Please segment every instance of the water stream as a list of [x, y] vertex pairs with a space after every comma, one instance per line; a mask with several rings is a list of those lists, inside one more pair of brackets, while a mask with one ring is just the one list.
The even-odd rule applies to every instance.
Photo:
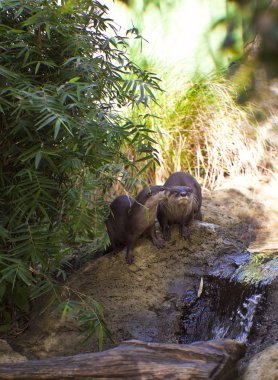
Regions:
[[183, 314], [180, 325], [181, 328], [179, 338], [179, 343], [190, 343], [195, 341], [227, 338], [247, 342], [250, 332], [253, 327], [254, 315], [262, 313], [265, 298], [269, 284], [278, 276], [278, 259], [277, 252], [253, 254], [248, 262], [246, 262], [239, 266], [229, 278], [213, 274], [207, 276], [203, 278], [203, 285], [201, 294], [197, 289], [193, 289], [185, 293], [182, 302]]

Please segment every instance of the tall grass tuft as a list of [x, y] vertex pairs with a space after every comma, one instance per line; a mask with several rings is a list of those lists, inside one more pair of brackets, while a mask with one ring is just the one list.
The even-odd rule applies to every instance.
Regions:
[[154, 181], [160, 183], [171, 173], [181, 170], [188, 171], [201, 181], [204, 187], [212, 189], [226, 177], [247, 174], [257, 175], [264, 161], [267, 153], [266, 141], [262, 138], [261, 129], [257, 125], [253, 110], [251, 105], [243, 107], [236, 102], [237, 90], [234, 84], [219, 74], [212, 78], [204, 78], [198, 77], [174, 90], [167, 91], [161, 96], [160, 105], [153, 112], [161, 119], [152, 119], [152, 128], [156, 131], [158, 155], [161, 165], [157, 168]]

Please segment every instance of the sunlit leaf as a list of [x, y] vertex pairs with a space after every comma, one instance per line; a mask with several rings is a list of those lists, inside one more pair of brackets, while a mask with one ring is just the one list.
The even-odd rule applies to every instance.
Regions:
[[35, 168], [38, 169], [42, 156], [42, 152], [40, 151], [36, 153], [35, 160]]

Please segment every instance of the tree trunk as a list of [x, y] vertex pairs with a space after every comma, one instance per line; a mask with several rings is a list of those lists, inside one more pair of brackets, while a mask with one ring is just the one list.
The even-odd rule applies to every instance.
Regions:
[[80, 379], [84, 380], [93, 379], [142, 379], [195, 380], [199, 379], [222, 380], [235, 379], [235, 363], [244, 353], [244, 344], [240, 342], [231, 340], [223, 340], [193, 343], [188, 345], [149, 343], [133, 340], [125, 342], [116, 348], [98, 353], [88, 353], [65, 357], [58, 357], [41, 360], [35, 360], [12, 364], [0, 364], [0, 380], [13, 379], [27, 380], [44, 379]]

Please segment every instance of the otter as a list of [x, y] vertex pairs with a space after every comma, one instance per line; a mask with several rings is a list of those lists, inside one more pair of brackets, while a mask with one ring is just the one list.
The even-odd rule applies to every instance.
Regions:
[[147, 234], [151, 239], [154, 245], [159, 248], [163, 247], [163, 242], [157, 238], [155, 227], [156, 210], [159, 203], [169, 197], [172, 193], [176, 193], [179, 189], [169, 189], [164, 186], [154, 185], [156, 186], [147, 186], [139, 193], [135, 199], [126, 195], [117, 196], [110, 206], [110, 213], [105, 223], [112, 247], [114, 252], [120, 250], [125, 246], [127, 247], [126, 258], [127, 263], [130, 264], [134, 261], [133, 253], [133, 249], [136, 242], [143, 234]]
[[189, 238], [189, 230], [187, 226], [193, 219], [202, 220], [201, 208], [202, 200], [202, 194], [200, 185], [194, 177], [185, 172], [174, 172], [165, 182], [164, 186], [178, 191], [174, 192], [166, 199], [159, 204], [157, 211], [157, 218], [162, 230], [163, 239], [170, 240], [170, 230], [169, 225], [176, 223], [180, 225], [180, 232], [182, 237]]

